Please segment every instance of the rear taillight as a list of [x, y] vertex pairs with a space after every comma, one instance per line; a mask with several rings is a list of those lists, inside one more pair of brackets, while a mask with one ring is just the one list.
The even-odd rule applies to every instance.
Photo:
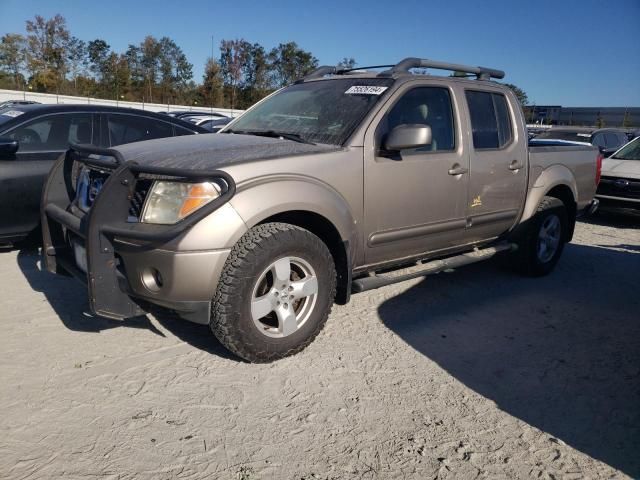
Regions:
[[602, 154], [598, 154], [596, 162], [596, 170], [595, 183], [597, 187], [599, 183], [601, 178], [602, 164], [603, 160], [603, 156]]

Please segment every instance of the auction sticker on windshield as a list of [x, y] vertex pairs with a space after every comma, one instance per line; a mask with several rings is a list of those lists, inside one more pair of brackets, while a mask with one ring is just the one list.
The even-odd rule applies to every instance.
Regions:
[[383, 93], [389, 87], [383, 86], [352, 86], [344, 93], [347, 94], [374, 95], [379, 95]]

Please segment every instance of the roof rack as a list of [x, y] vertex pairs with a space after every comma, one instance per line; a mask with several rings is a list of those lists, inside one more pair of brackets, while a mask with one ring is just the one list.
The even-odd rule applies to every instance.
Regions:
[[321, 66], [310, 72], [308, 75], [307, 75], [296, 81], [295, 83], [298, 83], [302, 81], [311, 79], [320, 78], [324, 76], [338, 73], [338, 69], [334, 66]]
[[306, 76], [294, 83], [300, 83], [307, 80], [321, 78], [327, 75], [340, 75], [354, 71], [378, 68], [392, 67], [380, 73], [377, 75], [388, 77], [399, 74], [407, 74], [412, 68], [429, 68], [441, 70], [447, 70], [455, 72], [461, 72], [476, 75], [478, 80], [489, 80], [492, 78], [501, 79], [505, 77], [505, 72], [500, 70], [484, 67], [477, 67], [423, 59], [412, 57], [408, 57], [394, 65], [380, 65], [347, 69], [339, 69], [333, 66], [322, 66], [317, 68]]
[[343, 75], [351, 72], [364, 71], [370, 69], [387, 68], [395, 66], [393, 65], [376, 65], [372, 66], [367, 66], [351, 68], [339, 69], [333, 66], [321, 66], [310, 72], [309, 74], [298, 80], [294, 83], [300, 83], [300, 82], [312, 79], [320, 78], [326, 75]]
[[479, 80], [488, 80], [491, 78], [503, 79], [505, 75], [504, 71], [483, 67], [477, 67], [423, 59], [413, 57], [409, 57], [404, 59], [390, 69], [379, 74], [385, 76], [391, 76], [400, 73], [408, 73], [411, 68], [429, 68], [461, 72], [475, 74]]
[[336, 74], [343, 74], [352, 72], [365, 71], [372, 69], [387, 68], [395, 66], [393, 65], [371, 65], [373, 66], [353, 67], [355, 68], [341, 69], [337, 70]]

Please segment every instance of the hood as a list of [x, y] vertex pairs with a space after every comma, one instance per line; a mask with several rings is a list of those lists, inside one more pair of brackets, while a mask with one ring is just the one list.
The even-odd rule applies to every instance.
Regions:
[[621, 177], [635, 179], [640, 179], [640, 160], [623, 160], [612, 158], [607, 158], [603, 160], [602, 169], [602, 175], [610, 177]]
[[296, 142], [282, 139], [238, 134], [211, 134], [190, 135], [152, 140], [118, 146], [113, 149], [121, 152], [126, 161], [134, 161], [139, 164], [161, 167], [193, 169], [213, 169], [239, 163], [284, 157], [335, 151], [342, 148], [338, 146], [322, 144], [314, 145]]

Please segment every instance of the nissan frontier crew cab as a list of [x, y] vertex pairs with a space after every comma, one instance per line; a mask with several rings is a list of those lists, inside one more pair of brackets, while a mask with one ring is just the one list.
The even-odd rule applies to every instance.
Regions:
[[[351, 294], [483, 260], [502, 252], [526, 274], [538, 276], [551, 272], [572, 235], [577, 214], [593, 207], [601, 160], [596, 146], [547, 143], [530, 149], [521, 108], [510, 89], [490, 79], [504, 77], [503, 71], [410, 58], [381, 70], [322, 68], [263, 99], [217, 134], [152, 140], [105, 149], [75, 144], [52, 168], [43, 193], [42, 214], [45, 266], [51, 272], [76, 276], [86, 282], [91, 312], [118, 320], [166, 308], [193, 322], [207, 324], [225, 347], [250, 362], [267, 362], [301, 351], [322, 330], [333, 303], [346, 304]], [[411, 73], [414, 68], [464, 72], [474, 79]]]

